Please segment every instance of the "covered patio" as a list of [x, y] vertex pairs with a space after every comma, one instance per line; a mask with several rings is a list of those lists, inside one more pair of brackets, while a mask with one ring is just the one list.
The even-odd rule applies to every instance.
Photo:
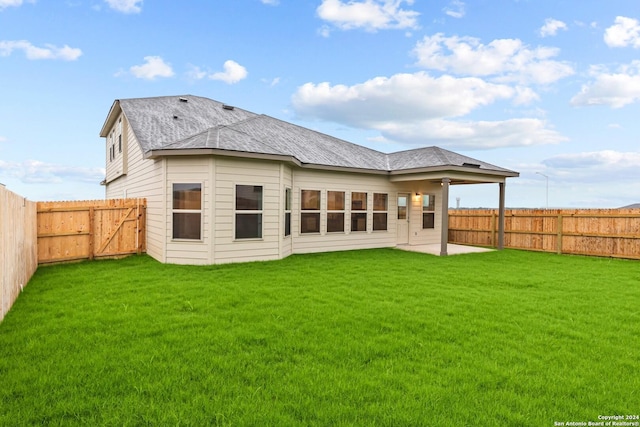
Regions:
[[[448, 165], [443, 165], [438, 167], [396, 172], [391, 172], [391, 182], [411, 182], [415, 188], [421, 188], [425, 184], [439, 184], [442, 190], [441, 197], [440, 228], [441, 236], [439, 245], [397, 245], [401, 249], [434, 254], [444, 256], [463, 253], [488, 251], [492, 249], [470, 247], [461, 245], [453, 245], [448, 243], [449, 225], [449, 193], [451, 185], [498, 184], [498, 204], [499, 208], [497, 250], [502, 250], [504, 246], [504, 224], [506, 179], [510, 177], [518, 177], [520, 173], [457, 155], [463, 159], [456, 159]], [[420, 191], [415, 194], [420, 195]]]

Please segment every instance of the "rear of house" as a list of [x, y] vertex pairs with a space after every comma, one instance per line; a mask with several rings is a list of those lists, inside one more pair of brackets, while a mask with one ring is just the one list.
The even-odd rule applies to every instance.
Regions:
[[180, 96], [115, 100], [100, 134], [106, 139], [106, 198], [143, 197], [147, 198], [147, 252], [154, 258], [165, 263], [206, 264], [281, 259], [289, 254], [441, 243], [448, 205], [448, 185], [491, 182], [501, 184], [518, 173], [435, 147], [386, 154], [266, 116], [253, 113], [205, 98], [187, 95]]

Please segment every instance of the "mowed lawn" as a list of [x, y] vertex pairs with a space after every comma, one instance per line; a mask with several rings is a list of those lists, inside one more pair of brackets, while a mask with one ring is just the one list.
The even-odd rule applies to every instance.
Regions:
[[515, 251], [511, 250], [444, 257], [386, 249], [296, 256], [281, 261], [204, 267], [163, 265], [146, 256], [45, 267], [40, 268], [0, 326], [0, 425], [47, 425], [412, 426], [553, 426], [555, 422], [598, 421], [598, 415], [640, 414], [640, 262]]

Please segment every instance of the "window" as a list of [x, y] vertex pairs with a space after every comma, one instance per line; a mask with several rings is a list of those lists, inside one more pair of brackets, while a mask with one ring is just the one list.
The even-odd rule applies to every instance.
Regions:
[[360, 231], [367, 231], [367, 193], [361, 192], [353, 192], [351, 195], [351, 231], [355, 232]]
[[109, 161], [113, 161], [114, 157], [115, 157], [114, 142], [114, 131], [112, 131], [109, 136], [108, 146], [109, 152]]
[[120, 153], [122, 153], [122, 117], [119, 118], [117, 129], [118, 139], [119, 154]]
[[291, 232], [291, 198], [292, 194], [290, 188], [285, 188], [285, 213], [284, 222], [284, 236], [290, 236]]
[[422, 229], [431, 229], [435, 228], [435, 195], [424, 194], [423, 197], [423, 224]]
[[236, 185], [235, 206], [235, 239], [255, 239], [262, 238], [262, 220], [263, 198], [263, 187], [251, 185]]
[[173, 211], [173, 238], [178, 239], [201, 240], [201, 221], [202, 207], [201, 184], [197, 183], [180, 183], [178, 184], [173, 184], [173, 201], [172, 205]]
[[387, 221], [388, 199], [388, 195], [384, 193], [374, 193], [373, 220], [373, 231], [380, 231], [387, 230]]
[[327, 232], [344, 232], [345, 212], [345, 192], [337, 191], [327, 191]]
[[402, 220], [406, 220], [407, 218], [407, 207], [408, 197], [405, 195], [399, 195], [398, 198], [397, 215], [397, 219]]
[[301, 190], [301, 218], [300, 233], [320, 233], [320, 190]]

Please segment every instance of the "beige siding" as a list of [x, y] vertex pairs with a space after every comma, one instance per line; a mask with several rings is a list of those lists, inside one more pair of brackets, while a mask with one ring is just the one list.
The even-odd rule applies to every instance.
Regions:
[[[127, 156], [128, 124], [123, 114], [116, 119], [105, 140], [106, 183], [111, 182], [122, 176], [127, 174], [127, 164], [128, 166]], [[118, 140], [121, 135], [122, 141]]]
[[[391, 183], [386, 175], [371, 175], [297, 169], [294, 175], [294, 209], [292, 230], [294, 253], [306, 253], [386, 247], [396, 247], [397, 237], [396, 221], [397, 217], [397, 197], [399, 193], [411, 193], [411, 205], [409, 211], [409, 244], [414, 245], [436, 243], [440, 243], [441, 217], [440, 212], [442, 200], [440, 186], [423, 182]], [[320, 234], [300, 234], [300, 195], [302, 189], [321, 190]], [[345, 233], [326, 233], [327, 214], [326, 205], [327, 191], [344, 191], [346, 200], [345, 221]], [[351, 232], [350, 215], [351, 192], [364, 192], [368, 193], [367, 232]], [[373, 193], [388, 193], [388, 223], [387, 231], [373, 231]], [[436, 194], [435, 229], [422, 229], [422, 194]]]
[[[214, 236], [215, 262], [221, 263], [277, 259], [281, 258], [281, 242], [283, 238], [281, 207], [283, 191], [283, 184], [281, 176], [281, 166], [278, 162], [224, 158], [216, 158], [215, 163], [215, 210], [214, 214], [215, 224], [213, 232]], [[235, 240], [235, 185], [263, 185], [263, 226], [262, 239]]]
[[291, 189], [292, 195], [291, 212], [292, 216], [291, 220], [293, 223], [293, 171], [290, 167], [283, 164], [281, 167], [281, 194], [279, 208], [280, 206], [280, 226], [281, 228], [279, 233], [280, 239], [280, 258], [285, 258], [293, 253], [293, 239], [292, 234], [285, 236], [284, 222], [285, 212], [285, 191], [287, 188]]
[[[211, 169], [212, 157], [196, 156], [170, 158], [166, 160], [167, 164], [165, 204], [164, 238], [167, 242], [166, 253], [166, 262], [180, 264], [209, 264], [213, 262], [210, 258], [211, 252], [211, 216], [213, 211]], [[173, 211], [172, 207], [173, 199], [173, 184], [181, 183], [201, 183], [202, 197], [202, 215], [201, 241], [178, 240], [173, 239]]]
[[147, 233], [147, 253], [154, 258], [165, 263], [165, 210], [164, 205], [165, 195], [163, 190], [165, 181], [164, 160], [145, 160], [136, 138], [124, 117], [123, 129], [125, 132], [123, 152], [127, 153], [127, 174], [107, 183], [106, 190], [106, 199], [133, 197], [143, 197], [147, 199]]
[[[321, 171], [314, 171], [298, 169], [294, 173], [293, 214], [292, 228], [293, 242], [293, 253], [299, 253], [320, 252], [395, 246], [396, 236], [395, 212], [396, 208], [396, 186], [392, 185], [384, 175], [368, 175]], [[321, 190], [321, 196], [320, 233], [306, 234], [300, 233], [300, 197], [302, 190]], [[345, 191], [345, 233], [326, 233], [327, 216], [326, 203], [327, 191]], [[351, 192], [364, 192], [368, 193], [367, 202], [367, 232], [351, 232], [350, 214]], [[373, 231], [372, 209], [373, 205], [373, 193], [388, 193], [388, 226], [386, 231]]]
[[[210, 264], [279, 259], [286, 257], [293, 253], [304, 253], [386, 247], [394, 247], [397, 241], [396, 217], [398, 193], [411, 193], [411, 202], [409, 213], [409, 244], [439, 243], [441, 220], [441, 188], [439, 184], [429, 184], [425, 181], [391, 182], [386, 175], [348, 173], [305, 169], [275, 161], [206, 156], [173, 157], [156, 160], [144, 159], [140, 147], [124, 118], [123, 128], [125, 132], [123, 152], [128, 155], [122, 161], [127, 173], [107, 182], [106, 198], [143, 197], [147, 198], [147, 252], [161, 262], [185, 264]], [[172, 184], [197, 182], [202, 184], [202, 239], [198, 241], [173, 240]], [[239, 184], [263, 186], [263, 227], [261, 239], [235, 240], [235, 187]], [[320, 234], [300, 234], [300, 193], [301, 189], [321, 190]], [[327, 191], [345, 191], [345, 233], [326, 233], [326, 203]], [[350, 232], [350, 199], [353, 191], [368, 193], [367, 232]], [[373, 231], [373, 193], [388, 193], [388, 222], [386, 231]], [[422, 197], [415, 193], [436, 195], [435, 229], [422, 230]], [[292, 190], [291, 236], [284, 236], [284, 204], [286, 187]]]
[[[442, 218], [441, 214], [442, 200], [442, 190], [440, 184], [435, 184], [423, 183], [421, 186], [412, 188], [411, 195], [411, 203], [409, 211], [409, 245], [435, 244], [440, 243]], [[423, 210], [422, 206], [423, 198], [426, 194], [431, 194], [435, 195], [435, 209], [434, 224], [435, 228], [431, 229], [422, 229], [423, 222], [422, 219]], [[419, 193], [418, 197], [415, 193]]]

